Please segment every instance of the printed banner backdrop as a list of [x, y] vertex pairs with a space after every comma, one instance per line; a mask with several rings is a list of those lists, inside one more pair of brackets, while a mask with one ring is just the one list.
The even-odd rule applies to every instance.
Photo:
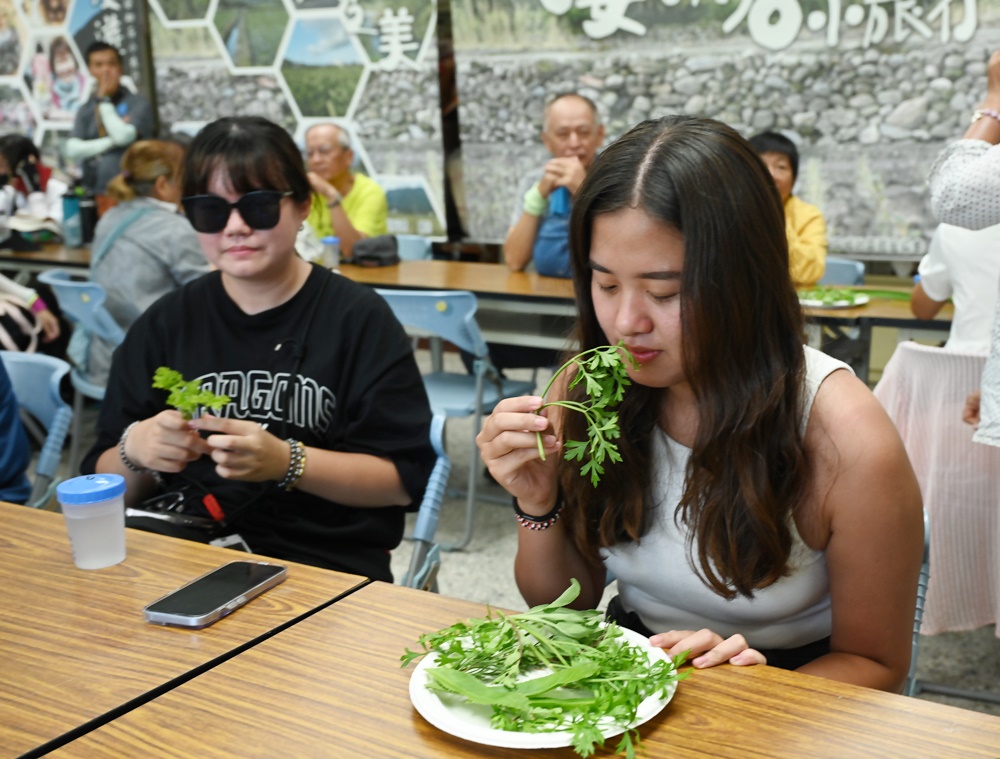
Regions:
[[355, 169], [374, 177], [388, 193], [390, 232], [444, 236], [442, 156], [437, 78], [436, 13], [434, 0], [215, 0], [150, 0], [153, 53], [161, 130], [193, 133], [210, 120], [229, 115], [261, 115], [287, 127], [302, 146], [309, 125], [333, 121], [351, 133], [356, 159]]
[[643, 119], [678, 113], [712, 117], [727, 122], [746, 136], [768, 129], [783, 131], [798, 144], [802, 158], [796, 193], [823, 209], [832, 236], [882, 236], [927, 238], [935, 226], [924, 183], [930, 164], [945, 144], [961, 136], [985, 92], [987, 56], [1000, 45], [1000, 0], [453, 0], [468, 226], [474, 239], [499, 241], [505, 236], [522, 177], [548, 159], [539, 139], [543, 103], [557, 92], [578, 91], [597, 102], [612, 140]]
[[148, 93], [148, 77], [143, 76], [145, 7], [142, 0], [0, 0], [0, 134], [15, 132], [28, 135], [42, 146], [43, 160], [50, 166], [71, 172], [75, 167], [67, 166], [61, 154], [61, 148], [69, 134], [77, 108], [90, 96], [92, 82], [85, 65], [82, 53], [95, 40], [107, 41], [122, 51], [126, 85]]

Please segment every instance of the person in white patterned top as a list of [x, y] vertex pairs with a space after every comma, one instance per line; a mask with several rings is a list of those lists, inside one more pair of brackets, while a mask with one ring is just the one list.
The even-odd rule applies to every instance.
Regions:
[[[932, 166], [928, 180], [933, 211], [941, 222], [976, 230], [1000, 223], [1000, 50], [990, 56], [987, 72], [987, 94], [980, 108], [974, 112], [971, 124], [963, 138], [947, 146]], [[978, 425], [974, 438], [978, 442], [1000, 446], [1000, 325], [994, 317], [990, 354], [983, 372], [982, 391], [969, 396], [963, 418], [969, 423]]]

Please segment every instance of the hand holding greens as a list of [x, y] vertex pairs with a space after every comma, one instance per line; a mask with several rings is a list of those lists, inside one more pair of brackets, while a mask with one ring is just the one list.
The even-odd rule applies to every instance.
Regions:
[[[648, 696], [666, 697], [670, 685], [688, 676], [677, 672], [687, 654], [651, 663], [645, 651], [630, 644], [615, 623], [603, 624], [603, 613], [596, 610], [577, 611], [566, 607], [579, 596], [580, 586], [575, 578], [568, 589], [553, 603], [537, 606], [524, 613], [509, 615], [491, 611], [485, 618], [467, 620], [417, 639], [423, 651], [407, 651], [401, 658], [403, 666], [429, 653], [436, 653], [435, 666], [426, 670], [429, 690], [456, 694], [471, 702], [492, 707], [492, 728], [503, 730], [533, 733], [563, 730], [571, 732], [574, 749], [585, 758], [604, 744], [603, 731], [612, 726], [625, 731], [615, 751], [632, 758], [639, 741], [638, 732], [627, 728], [635, 721], [638, 707]], [[542, 671], [547, 673], [527, 680], [523, 676]]]
[[[616, 463], [622, 460], [617, 445], [611, 441], [620, 437], [617, 412], [610, 410], [622, 400], [625, 387], [631, 384], [627, 374], [626, 359], [635, 370], [640, 366], [621, 340], [616, 346], [600, 346], [576, 355], [556, 371], [543, 392], [544, 398], [559, 375], [573, 366], [577, 370], [569, 386], [569, 390], [583, 382], [590, 401], [579, 402], [567, 400], [560, 400], [544, 403], [541, 408], [558, 406], [585, 414], [588, 425], [588, 441], [566, 441], [565, 460], [586, 461], [580, 471], [581, 477], [589, 474], [593, 487], [597, 486], [604, 471], [603, 465], [606, 459]], [[537, 436], [540, 458], [545, 460], [540, 432]]]
[[152, 387], [158, 389], [164, 389], [169, 391], [167, 404], [179, 410], [185, 419], [192, 419], [195, 413], [201, 408], [209, 408], [218, 413], [231, 399], [225, 395], [217, 395], [209, 391], [201, 389], [201, 383], [197, 381], [185, 381], [180, 373], [167, 367], [159, 367], [154, 374]]

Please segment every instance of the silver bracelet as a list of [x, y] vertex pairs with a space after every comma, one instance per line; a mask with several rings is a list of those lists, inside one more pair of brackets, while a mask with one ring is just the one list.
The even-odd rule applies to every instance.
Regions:
[[288, 469], [283, 479], [278, 482], [278, 487], [288, 491], [293, 490], [297, 485], [304, 472], [306, 463], [306, 457], [305, 446], [299, 441], [290, 438], [286, 440], [290, 447], [290, 459]]
[[136, 421], [127, 426], [121, 436], [118, 445], [118, 453], [121, 461], [130, 471], [138, 473], [150, 473], [152, 470], [138, 466], [128, 458], [125, 452], [125, 446], [127, 438], [131, 431], [140, 422]]

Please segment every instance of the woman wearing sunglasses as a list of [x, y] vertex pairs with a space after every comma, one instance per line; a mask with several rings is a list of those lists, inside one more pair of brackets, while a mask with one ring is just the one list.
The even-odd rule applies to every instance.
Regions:
[[[182, 204], [214, 271], [159, 300], [135, 322], [115, 355], [98, 425], [98, 440], [83, 464], [83, 471], [117, 472], [128, 478], [127, 503], [134, 504], [155, 494], [158, 479], [166, 489], [215, 496], [227, 523], [255, 552], [391, 581], [388, 552], [401, 541], [405, 508], [419, 502], [435, 458], [428, 442], [430, 411], [408, 339], [384, 301], [371, 290], [300, 259], [294, 248], [296, 233], [308, 214], [311, 190], [297, 147], [284, 129], [260, 117], [224, 118], [205, 127], [190, 146], [185, 166]], [[206, 390], [231, 398], [217, 415], [187, 420], [166, 406], [167, 393], [150, 387], [156, 368], [167, 365]]]

